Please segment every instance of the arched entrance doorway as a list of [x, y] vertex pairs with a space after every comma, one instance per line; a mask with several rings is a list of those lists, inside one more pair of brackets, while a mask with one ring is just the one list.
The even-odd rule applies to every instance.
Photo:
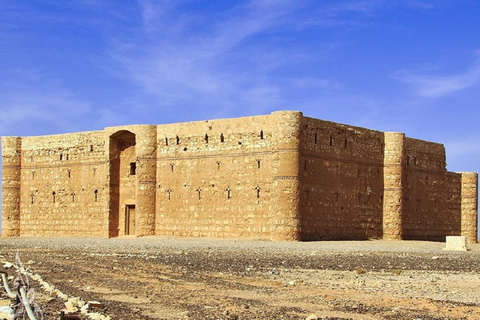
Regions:
[[136, 147], [136, 135], [129, 131], [123, 130], [110, 136], [110, 147], [109, 151], [110, 167], [110, 194], [109, 217], [109, 237], [116, 237], [126, 235], [136, 235], [136, 214], [135, 216], [137, 174]]

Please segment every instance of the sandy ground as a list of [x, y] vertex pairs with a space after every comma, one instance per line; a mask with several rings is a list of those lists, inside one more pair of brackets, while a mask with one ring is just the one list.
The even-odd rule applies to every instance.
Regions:
[[[0, 238], [0, 261], [14, 263], [17, 251], [23, 264], [32, 273], [40, 275], [43, 279], [71, 297], [79, 297], [85, 301], [98, 300], [104, 305], [98, 312], [113, 319], [363, 319], [480, 319], [480, 244], [470, 245], [470, 252], [443, 251], [444, 243], [409, 241], [274, 242], [264, 241], [205, 239], [176, 239], [156, 237], [106, 239], [88, 238]], [[43, 311], [45, 319], [57, 319], [65, 301], [47, 292], [33, 279], [30, 283], [36, 292], [34, 301]], [[15, 270], [11, 267], [9, 274], [15, 277]]]

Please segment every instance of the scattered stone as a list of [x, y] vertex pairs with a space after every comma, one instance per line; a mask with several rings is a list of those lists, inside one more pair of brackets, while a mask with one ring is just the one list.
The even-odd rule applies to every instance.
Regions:
[[309, 314], [311, 315], [307, 316], [305, 320], [315, 320], [319, 319], [317, 315], [313, 314]]
[[468, 250], [466, 244], [467, 240], [465, 236], [446, 236], [446, 247], [442, 249], [444, 250], [455, 251], [466, 251]]
[[13, 309], [8, 306], [3, 306], [1, 307], [0, 308], [0, 319], [5, 320], [14, 320], [14, 318], [15, 314]]
[[3, 266], [5, 269], [9, 269], [13, 267], [13, 264], [8, 262], [3, 265]]
[[101, 302], [97, 301], [88, 301], [87, 305], [88, 304], [91, 308], [102, 308], [103, 306], [103, 304]]
[[11, 300], [7, 299], [1, 299], [0, 302], [0, 307], [6, 306], [10, 306], [12, 304]]

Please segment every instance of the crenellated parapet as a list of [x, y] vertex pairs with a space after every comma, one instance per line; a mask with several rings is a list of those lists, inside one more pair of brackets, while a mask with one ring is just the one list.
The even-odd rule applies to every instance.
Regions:
[[22, 139], [19, 137], [1, 137], [2, 151], [2, 195], [3, 199], [2, 204], [2, 236], [11, 237], [20, 235], [20, 215], [21, 185], [21, 167]]

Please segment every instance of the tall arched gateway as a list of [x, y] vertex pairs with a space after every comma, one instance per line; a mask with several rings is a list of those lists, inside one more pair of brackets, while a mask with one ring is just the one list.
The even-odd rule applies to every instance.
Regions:
[[136, 216], [135, 212], [136, 198], [137, 173], [136, 138], [135, 134], [129, 131], [123, 130], [110, 136], [109, 158], [110, 162], [110, 193], [109, 216], [109, 236], [114, 237], [126, 235], [136, 235]]

